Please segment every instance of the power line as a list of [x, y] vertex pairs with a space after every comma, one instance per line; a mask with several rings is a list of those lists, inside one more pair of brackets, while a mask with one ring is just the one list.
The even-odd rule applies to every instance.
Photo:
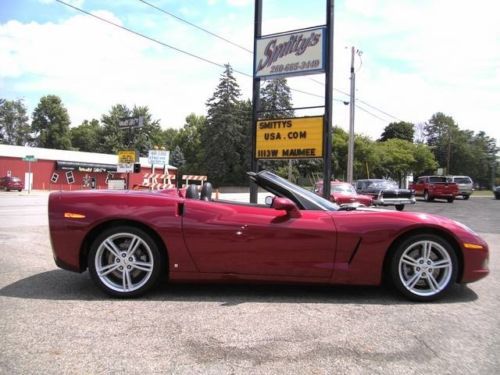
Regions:
[[[56, 0], [56, 1], [73, 9], [97, 19], [101, 21], [136, 35], [171, 49], [202, 61], [219, 67], [225, 68], [225, 65], [194, 54], [158, 40], [146, 35], [131, 29], [113, 22], [75, 6], [67, 3], [61, 0]], [[308, 95], [323, 98], [323, 96], [305, 91], [292, 88], [289, 88], [293, 91], [299, 92]], [[252, 78], [254, 77], [252, 75], [233, 68], [234, 72], [247, 77]], [[338, 99], [334, 99], [338, 101], [343, 101]]]
[[241, 49], [253, 54], [253, 51], [243, 46], [223, 37], [202, 27], [197, 25], [178, 16], [159, 7], [144, 0], [137, 0], [145, 4], [176, 19], [191, 26], [211, 35], [228, 43]]
[[[253, 55], [253, 51], [249, 49], [242, 45], [232, 41], [226, 38], [207, 29], [197, 25], [183, 18], [161, 8], [144, 0], [138, 0], [138, 1], [174, 18], [181, 22], [185, 23], [204, 32], [226, 42], [243, 50]], [[403, 121], [402, 120], [358, 98], [358, 101], [375, 110], [389, 117], [399, 121]], [[291, 90], [315, 97], [324, 98], [323, 96], [300, 90], [291, 88]], [[351, 95], [339, 89], [334, 88], [332, 89], [336, 91], [348, 96]], [[312, 78], [308, 79], [312, 81], [323, 86], [324, 88], [324, 83], [318, 81]], [[338, 99], [333, 99], [339, 102], [345, 102], [345, 101]], [[243, 73], [246, 76], [251, 76], [247, 74]], [[373, 114], [374, 117], [380, 118]], [[362, 67], [360, 66], [358, 70]]]
[[[56, 0], [56, 1], [73, 9], [95, 18], [101, 21], [146, 39], [181, 53], [205, 62], [216, 66], [224, 68], [224, 64], [218, 63], [192, 53], [181, 49], [163, 42], [151, 37], [128, 28], [91, 13], [73, 5], [67, 3], [61, 0]], [[252, 77], [252, 75], [242, 72], [233, 68], [233, 71], [240, 74], [248, 77]]]

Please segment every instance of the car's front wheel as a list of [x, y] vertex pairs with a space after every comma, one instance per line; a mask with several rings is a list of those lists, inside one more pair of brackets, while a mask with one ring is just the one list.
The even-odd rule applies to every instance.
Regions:
[[93, 280], [103, 291], [112, 296], [123, 297], [135, 297], [143, 294], [152, 288], [157, 282], [162, 270], [162, 258], [158, 246], [149, 234], [138, 228], [131, 226], [121, 226], [106, 230], [96, 238], [91, 247], [88, 258], [89, 271]]
[[399, 205], [395, 205], [396, 210], [399, 211], [403, 211], [404, 209], [404, 204], [397, 204]]
[[457, 256], [449, 243], [440, 237], [432, 234], [421, 234], [412, 236], [403, 241], [396, 250], [391, 261], [391, 277], [394, 285], [403, 295], [410, 299], [417, 301], [431, 301], [442, 297], [450, 288], [455, 281], [457, 276], [458, 265]]
[[424, 200], [428, 202], [429, 202], [433, 201], [433, 197], [431, 197], [427, 190], [424, 193]]

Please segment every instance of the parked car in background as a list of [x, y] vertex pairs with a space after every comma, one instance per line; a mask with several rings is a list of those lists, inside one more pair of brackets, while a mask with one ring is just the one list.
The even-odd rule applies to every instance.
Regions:
[[[364, 195], [358, 194], [352, 185], [346, 182], [336, 181], [331, 181], [331, 188], [330, 201], [334, 202], [342, 206], [346, 205], [350, 205], [373, 206], [373, 197], [368, 195]], [[314, 192], [322, 196], [323, 188], [323, 180], [321, 180], [315, 183]]]
[[448, 203], [453, 203], [454, 199], [459, 193], [458, 184], [450, 181], [446, 176], [422, 176], [417, 179], [417, 181], [410, 186], [415, 190], [415, 196], [423, 196], [425, 200], [429, 202], [434, 200], [435, 198], [442, 199], [446, 199]]
[[406, 204], [416, 204], [415, 196], [413, 191], [409, 189], [400, 189], [395, 181], [383, 179], [364, 179], [356, 181], [356, 192], [372, 196], [374, 205], [385, 206], [395, 206], [396, 210], [401, 211], [403, 210]]
[[0, 189], [3, 189], [7, 191], [14, 190], [22, 191], [23, 187], [23, 185], [21, 179], [17, 177], [6, 176], [1, 178], [0, 179]]
[[494, 194], [496, 199], [499, 200], [500, 198], [500, 186], [496, 186], [493, 190]]
[[472, 179], [468, 176], [447, 176], [450, 182], [455, 182], [458, 186], [458, 195], [461, 195], [465, 200], [469, 199], [470, 196], [473, 192], [473, 183]]

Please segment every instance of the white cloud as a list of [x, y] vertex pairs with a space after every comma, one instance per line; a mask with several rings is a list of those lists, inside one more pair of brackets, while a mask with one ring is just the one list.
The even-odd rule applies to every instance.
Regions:
[[253, 3], [253, 0], [227, 0], [227, 3], [232, 6], [241, 7], [246, 6]]
[[[405, 121], [418, 122], [426, 121], [438, 110], [450, 115], [465, 129], [484, 130], [500, 142], [500, 112], [497, 101], [500, 96], [500, 25], [497, 21], [500, 6], [495, 1], [483, 0], [472, 7], [462, 1], [349, 0], [336, 7], [335, 26], [334, 87], [349, 92], [350, 49], [344, 49], [353, 45], [364, 51], [363, 64], [357, 75], [357, 97]], [[197, 60], [82, 15], [75, 16], [58, 23], [22, 23], [11, 21], [0, 26], [0, 88], [36, 98], [35, 105], [40, 96], [52, 93], [60, 95], [70, 112], [74, 126], [86, 118], [99, 117], [117, 103], [148, 105], [156, 118], [161, 118], [163, 126], [182, 126], [185, 118], [190, 112], [205, 113], [205, 103], [216, 87], [222, 69]], [[218, 63], [230, 62], [235, 69], [251, 74], [252, 56], [246, 52], [164, 16], [135, 20], [138, 24], [151, 29], [155, 38]], [[207, 15], [200, 25], [251, 49], [253, 44], [253, 11], [246, 9], [246, 21], [241, 23], [243, 8], [226, 10], [219, 18]], [[277, 3], [268, 2], [263, 15], [263, 33], [267, 34], [322, 24], [325, 18], [323, 5], [318, 12], [296, 11], [292, 7], [282, 14]], [[359, 109], [356, 113], [356, 131], [378, 138], [387, 124], [395, 120], [364, 105], [367, 110], [387, 120], [382, 122]], [[325, 88], [305, 77], [290, 79], [291, 87], [321, 95]], [[334, 122], [347, 130], [349, 107], [334, 101]], [[301, 106], [322, 104], [322, 99], [294, 92], [294, 105]], [[236, 75], [245, 98], [251, 97], [251, 78]], [[120, 19], [109, 11], [97, 13], [120, 24]], [[334, 98], [347, 99], [345, 95], [334, 91]], [[181, 12], [203, 11], [187, 8]], [[275, 4], [275, 14], [267, 12]], [[323, 81], [323, 76], [314, 76], [315, 80]], [[231, 5], [245, 5], [243, 0]]]

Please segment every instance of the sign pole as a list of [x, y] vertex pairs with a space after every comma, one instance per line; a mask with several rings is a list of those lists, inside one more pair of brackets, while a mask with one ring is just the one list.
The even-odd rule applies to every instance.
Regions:
[[[256, 56], [257, 39], [261, 37], [262, 33], [262, 0], [255, 0], [254, 37], [254, 50], [253, 73], [253, 88], [252, 111], [251, 152], [251, 171], [257, 173], [258, 171], [258, 162], [255, 155], [256, 145], [256, 126], [258, 118], [258, 113], [260, 101], [260, 78], [256, 76], [257, 65]], [[250, 182], [250, 203], [257, 203], [258, 187], [254, 182]]]
[[323, 190], [323, 197], [329, 199], [331, 191], [330, 179], [331, 180], [332, 135], [333, 115], [332, 111], [333, 103], [333, 50], [334, 24], [334, 0], [327, 0], [326, 12], [327, 14], [327, 40], [325, 74], [326, 81], [325, 90], [325, 110], [324, 133], [324, 151]]

